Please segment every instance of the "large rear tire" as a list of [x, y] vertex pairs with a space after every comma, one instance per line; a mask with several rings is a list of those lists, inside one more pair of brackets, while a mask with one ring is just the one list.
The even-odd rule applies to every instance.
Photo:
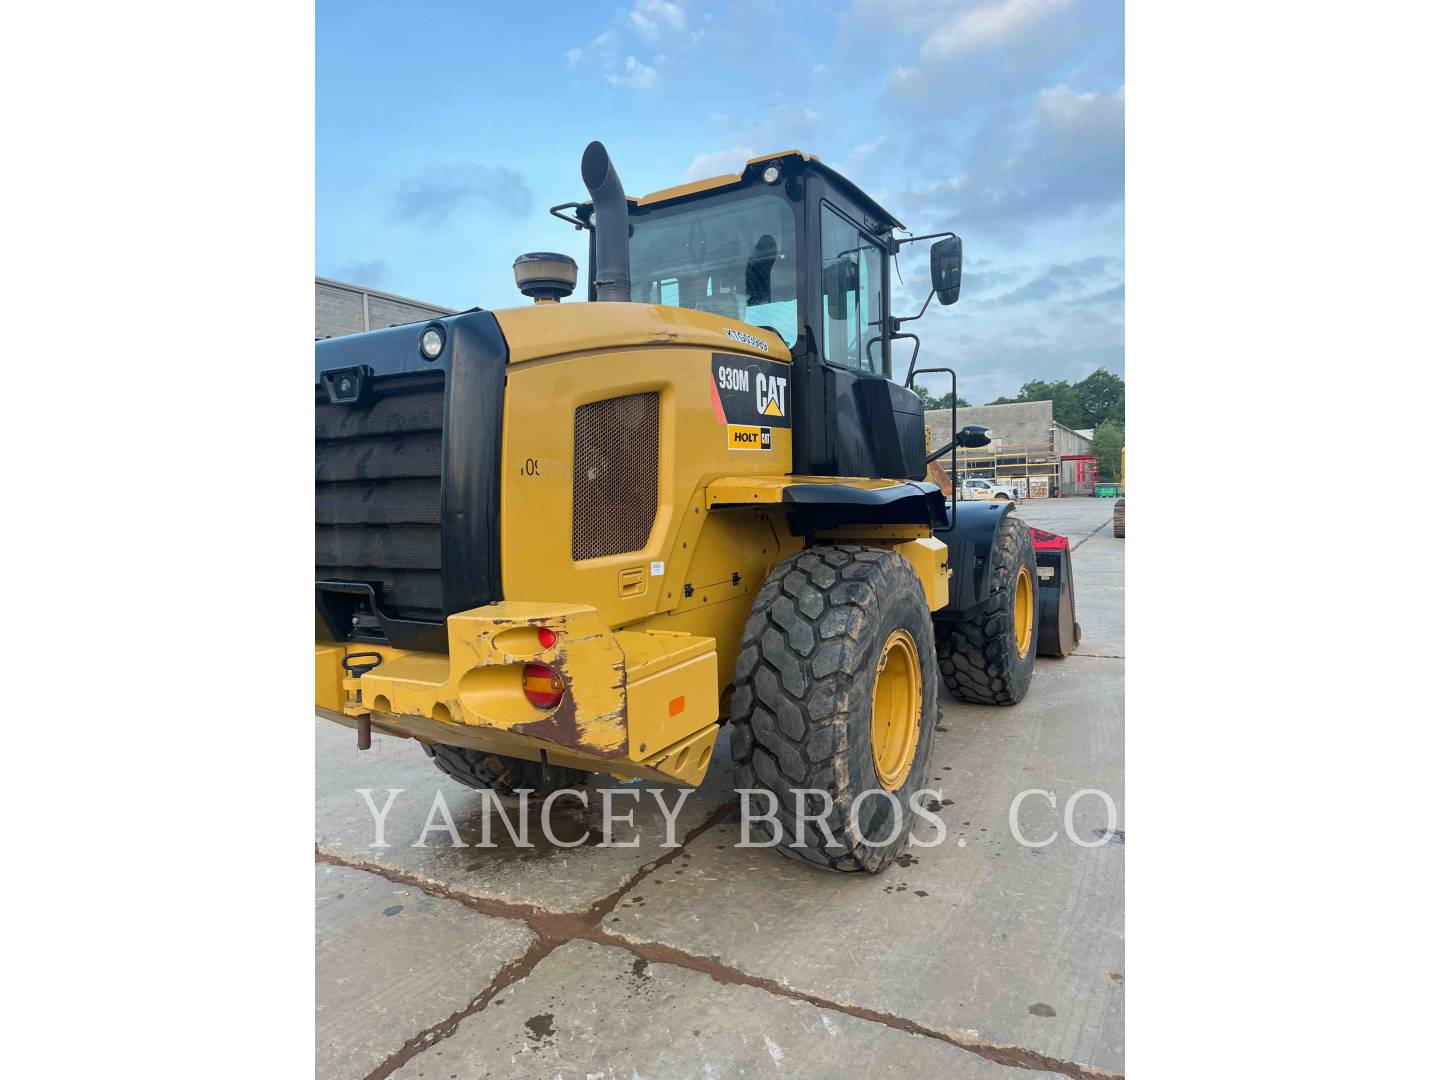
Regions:
[[[910, 563], [891, 551], [845, 545], [812, 548], [779, 562], [761, 588], [742, 636], [731, 709], [736, 788], [773, 794], [778, 831], [759, 817], [771, 808], [763, 794], [746, 794], [752, 816], [760, 822], [751, 842], [779, 839], [778, 849], [784, 856], [832, 871], [879, 873], [901, 852], [915, 823], [911, 798], [925, 783], [936, 723], [937, 672], [932, 624], [923, 589]], [[835, 845], [815, 821], [799, 819], [795, 793], [804, 788], [804, 812], [819, 815], [831, 803], [823, 818]]]
[[1125, 500], [1122, 498], [1116, 501], [1114, 509], [1113, 522], [1113, 536], [1116, 538], [1125, 538]]
[[1033, 542], [1029, 528], [1013, 513], [1003, 520], [994, 539], [990, 597], [977, 611], [965, 620], [936, 620], [936, 637], [940, 676], [948, 691], [961, 702], [990, 705], [1014, 705], [1023, 700], [1032, 679], [1038, 641], [1037, 568]]
[[453, 779], [474, 789], [489, 789], [503, 795], [514, 795], [518, 790], [527, 789], [538, 795], [565, 788], [578, 787], [588, 775], [580, 770], [554, 766], [544, 766], [539, 762], [503, 756], [451, 745], [422, 743], [422, 748], [440, 770]]

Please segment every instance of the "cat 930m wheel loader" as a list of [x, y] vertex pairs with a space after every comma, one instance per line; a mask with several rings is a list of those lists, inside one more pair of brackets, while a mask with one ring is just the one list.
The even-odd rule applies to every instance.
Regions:
[[[442, 770], [462, 783], [506, 793], [570, 786], [588, 773], [699, 785], [727, 722], [737, 786], [776, 795], [785, 854], [836, 870], [878, 872], [908, 838], [934, 738], [941, 679], [960, 698], [990, 704], [1019, 702], [1029, 683], [1037, 649], [1036, 560], [1030, 534], [1005, 502], [957, 502], [926, 481], [928, 454], [923, 406], [911, 388], [919, 342], [890, 311], [890, 265], [903, 243], [930, 239], [931, 299], [953, 304], [961, 285], [961, 242], [952, 234], [900, 238], [901, 223], [853, 184], [812, 156], [792, 151], [751, 160], [740, 173], [627, 197], [603, 145], [591, 143], [580, 166], [591, 199], [552, 211], [589, 235], [588, 303], [559, 302], [575, 288], [576, 264], [564, 255], [533, 253], [515, 261], [516, 281], [533, 305], [458, 314], [316, 343], [316, 705], [322, 716], [356, 728], [363, 748], [374, 731], [416, 739]], [[829, 793], [832, 846], [795, 806], [796, 789]], [[911, 343], [908, 367], [894, 365], [893, 342]], [[984, 430], [964, 428], [960, 445], [984, 445]]]

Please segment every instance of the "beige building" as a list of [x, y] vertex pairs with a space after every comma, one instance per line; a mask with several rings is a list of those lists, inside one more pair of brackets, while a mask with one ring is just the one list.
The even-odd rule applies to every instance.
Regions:
[[[959, 451], [957, 471], [960, 477], [988, 477], [1018, 482], [1034, 496], [1046, 496], [1057, 490], [1064, 494], [1090, 494], [1094, 481], [1085, 475], [1083, 464], [1065, 457], [1078, 458], [1091, 453], [1092, 439], [1054, 420], [1052, 401], [1042, 401], [969, 407], [956, 410], [955, 418], [959, 425], [979, 424], [992, 430], [992, 444], [982, 449]], [[948, 408], [926, 411], [927, 433], [931, 447], [940, 447], [952, 438], [952, 412]], [[937, 462], [947, 471], [951, 462], [948, 455]]]
[[318, 277], [316, 281], [315, 340], [357, 333], [452, 314], [453, 310], [360, 286]]

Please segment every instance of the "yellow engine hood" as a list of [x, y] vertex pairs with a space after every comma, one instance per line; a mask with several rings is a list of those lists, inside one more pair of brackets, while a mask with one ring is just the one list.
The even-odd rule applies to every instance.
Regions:
[[784, 342], [774, 333], [723, 316], [682, 308], [636, 303], [566, 302], [497, 310], [493, 312], [508, 343], [510, 364], [575, 353], [650, 345], [683, 345], [790, 362], [791, 356]]

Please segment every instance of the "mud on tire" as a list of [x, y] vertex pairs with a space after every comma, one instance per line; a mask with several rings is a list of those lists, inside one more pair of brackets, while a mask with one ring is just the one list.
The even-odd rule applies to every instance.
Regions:
[[502, 795], [513, 795], [517, 790], [530, 789], [540, 796], [563, 788], [578, 787], [588, 775], [580, 770], [554, 766], [544, 766], [538, 762], [486, 753], [481, 751], [450, 745], [422, 743], [422, 748], [440, 770], [453, 779], [472, 788], [493, 790]]
[[1038, 609], [1032, 610], [1029, 643], [1024, 656], [1020, 655], [1016, 642], [1014, 600], [1017, 581], [1022, 569], [1028, 570], [1033, 598], [1038, 577], [1033, 541], [1028, 527], [1012, 513], [1003, 520], [995, 537], [990, 596], [976, 612], [964, 620], [937, 620], [935, 628], [940, 677], [949, 692], [960, 701], [977, 704], [1012, 705], [1021, 702], [1031, 682], [1038, 639]]
[[[767, 790], [775, 795], [781, 838], [776, 850], [787, 857], [833, 871], [879, 873], [903, 850], [915, 821], [910, 799], [925, 783], [936, 723], [937, 674], [932, 624], [922, 587], [911, 566], [893, 551], [839, 545], [812, 548], [779, 562], [758, 593], [741, 639], [731, 710], [731, 749], [737, 788]], [[918, 736], [910, 769], [894, 793], [900, 807], [884, 794], [872, 755], [872, 713], [880, 654], [896, 630], [905, 630], [915, 648], [919, 680]], [[825, 822], [837, 843], [833, 848], [813, 819], [799, 826], [793, 792], [801, 788], [827, 792], [833, 804]], [[751, 841], [774, 840], [775, 830], [762, 819]], [[806, 795], [806, 812], [818, 814], [825, 806], [821, 795]], [[770, 808], [763, 796], [748, 795], [756, 818]]]

